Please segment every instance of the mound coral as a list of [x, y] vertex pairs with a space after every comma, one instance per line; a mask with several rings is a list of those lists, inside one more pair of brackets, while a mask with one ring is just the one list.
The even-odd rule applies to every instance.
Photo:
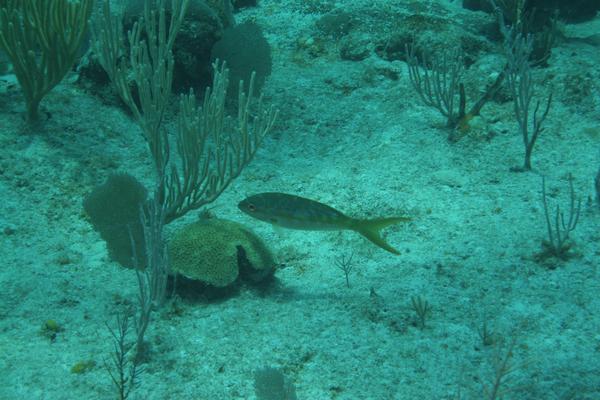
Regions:
[[275, 269], [276, 264], [270, 251], [258, 236], [239, 223], [221, 219], [210, 218], [200, 220], [183, 228], [173, 236], [169, 244], [169, 255], [172, 271], [180, 274], [187, 278], [200, 281], [216, 287], [226, 287], [237, 281], [238, 277], [254, 282], [258, 282], [272, 275]]

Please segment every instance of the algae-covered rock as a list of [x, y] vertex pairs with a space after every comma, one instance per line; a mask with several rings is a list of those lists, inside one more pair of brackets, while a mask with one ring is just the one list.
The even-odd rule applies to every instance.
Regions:
[[210, 218], [200, 220], [183, 228], [174, 235], [169, 244], [169, 254], [171, 265], [171, 269], [187, 278], [200, 281], [218, 287], [226, 287], [235, 282], [239, 277], [256, 282], [260, 281], [272, 275], [275, 269], [276, 264], [271, 253], [264, 243], [252, 232], [239, 223], [221, 219]]

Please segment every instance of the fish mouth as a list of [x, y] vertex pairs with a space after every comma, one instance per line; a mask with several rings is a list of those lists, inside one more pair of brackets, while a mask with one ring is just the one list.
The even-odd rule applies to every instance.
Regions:
[[247, 201], [247, 199], [245, 199], [241, 201], [237, 204], [239, 210], [247, 214], [251, 212], [251, 206], [250, 202]]

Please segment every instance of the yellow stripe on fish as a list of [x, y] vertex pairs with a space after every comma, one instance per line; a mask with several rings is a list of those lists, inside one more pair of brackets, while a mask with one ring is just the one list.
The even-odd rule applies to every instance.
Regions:
[[400, 254], [400, 252], [387, 243], [381, 236], [381, 230], [391, 225], [411, 220], [408, 216], [371, 219], [357, 219], [347, 216], [341, 212], [325, 204], [309, 199], [289, 194], [272, 192], [255, 194], [238, 203], [239, 209], [250, 216], [269, 223], [290, 229], [307, 230], [327, 230], [331, 231], [344, 230], [354, 230], [378, 246], [394, 254]]

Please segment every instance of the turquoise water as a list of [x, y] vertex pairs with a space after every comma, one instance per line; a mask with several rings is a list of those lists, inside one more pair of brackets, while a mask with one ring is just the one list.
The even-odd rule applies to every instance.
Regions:
[[[242, 272], [247, 260], [257, 268], [251, 245], [221, 231], [200, 233], [189, 250], [199, 263], [194, 277], [170, 269], [164, 300], [152, 307], [143, 341], [137, 347], [136, 322], [143, 320], [136, 271], [115, 261], [115, 249], [84, 207], [84, 200], [113, 174], [130, 173], [154, 196], [158, 187], [155, 163], [137, 120], [88, 53], [90, 37], [70, 73], [41, 100], [38, 121], [27, 122], [24, 96], [8, 58], [0, 54], [0, 246], [0, 399], [120, 399], [111, 375], [119, 374], [113, 360], [119, 321], [128, 318], [124, 375], [136, 364], [136, 384], [129, 393], [129, 399], [337, 399], [409, 400], [418, 399], [600, 399], [599, 190], [595, 180], [600, 166], [599, 18], [593, 1], [562, 5], [554, 26], [552, 6], [528, 27], [538, 41], [549, 31], [554, 40], [530, 66], [533, 94], [527, 123], [530, 134], [535, 131], [533, 110], [539, 101], [538, 122], [552, 94], [549, 110], [532, 152], [531, 170], [522, 171], [525, 149], [509, 83], [505, 80], [477, 114], [449, 127], [447, 116], [423, 101], [412, 82], [403, 44], [414, 44], [417, 56], [441, 61], [442, 54], [461, 48], [466, 112], [487, 92], [507, 63], [496, 16], [464, 7], [460, 1], [338, 1], [262, 0], [255, 6], [231, 8], [196, 0], [189, 10], [175, 45], [174, 84], [161, 125], [171, 146], [167, 171], [181, 166], [176, 133], [181, 132], [179, 98], [191, 87], [200, 94], [211, 81], [211, 48], [236, 25], [257, 24], [260, 36], [249, 27], [218, 55], [227, 58], [233, 83], [251, 69], [261, 70], [257, 81], [265, 108], [278, 109], [278, 117], [245, 167], [215, 199], [176, 214], [160, 228], [166, 249], [174, 249], [177, 232], [203, 218], [220, 218], [244, 225], [264, 243], [273, 258], [262, 258], [270, 273]], [[316, 200], [354, 218], [409, 216], [412, 220], [385, 228], [383, 238], [402, 254], [391, 254], [350, 230], [313, 231], [278, 228], [238, 210], [239, 201], [261, 192], [281, 192]], [[126, 189], [120, 189], [100, 208], [110, 215], [121, 215]], [[111, 223], [111, 227], [129, 241], [128, 223]], [[236, 118], [236, 90], [229, 92], [228, 112]], [[166, 250], [168, 268], [178, 254]], [[100, 19], [100, 4], [96, 4], [93, 16]], [[230, 123], [221, 137], [236, 130]], [[206, 152], [219, 146], [210, 140]], [[550, 241], [543, 193], [552, 236]], [[248, 260], [239, 259], [241, 245]], [[141, 11], [133, 5], [126, 15]]]

